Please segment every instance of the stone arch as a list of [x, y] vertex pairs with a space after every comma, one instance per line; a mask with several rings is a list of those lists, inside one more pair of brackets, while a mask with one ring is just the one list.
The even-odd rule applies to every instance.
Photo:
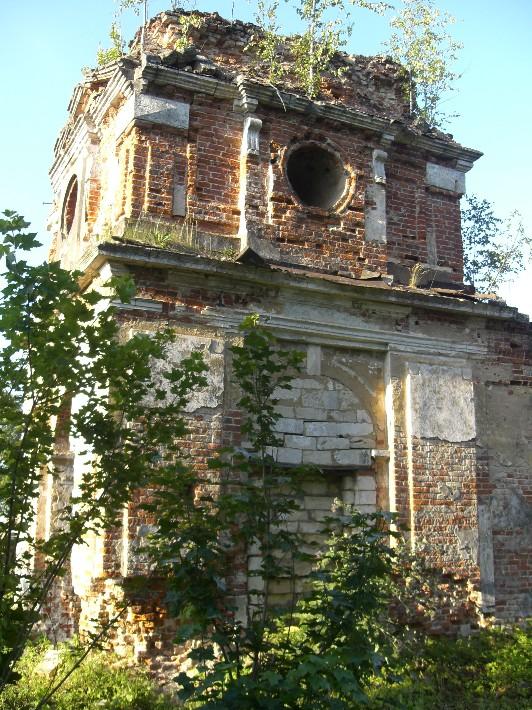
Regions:
[[[384, 383], [382, 369], [382, 364], [377, 362], [374, 357], [365, 352], [356, 354], [345, 352], [337, 351], [324, 354], [321, 364], [321, 370], [322, 374], [332, 378], [341, 383], [357, 397], [361, 403], [363, 409], [369, 412], [374, 428], [375, 434], [379, 434], [376, 448], [380, 448], [386, 440], [386, 433], [384, 403]], [[372, 377], [368, 370], [375, 369], [377, 376]]]

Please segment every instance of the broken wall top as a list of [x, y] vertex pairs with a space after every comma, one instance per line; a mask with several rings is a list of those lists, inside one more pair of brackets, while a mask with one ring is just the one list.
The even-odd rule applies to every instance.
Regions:
[[[269, 64], [258, 56], [254, 42], [260, 37], [261, 31], [256, 25], [237, 20], [227, 21], [216, 13], [193, 13], [201, 18], [201, 26], [189, 28], [185, 42], [183, 38], [183, 25], [179, 21], [186, 13], [164, 13], [153, 18], [146, 29], [145, 42], [145, 51], [160, 56], [164, 64], [213, 76], [222, 80], [233, 81], [241, 74], [268, 85]], [[388, 58], [381, 56], [372, 57], [350, 56], [343, 53], [336, 53], [332, 61], [331, 70], [324, 75], [319, 99], [342, 104], [372, 114], [394, 119], [406, 118], [409, 106], [405, 100], [403, 68]], [[294, 60], [290, 47], [290, 42], [287, 38], [278, 48], [284, 74], [278, 88], [298, 94], [302, 93], [298, 80], [293, 71]], [[188, 51], [180, 55], [174, 49], [176, 41], [188, 46]], [[132, 55], [140, 52], [140, 39], [138, 33], [132, 45]]]

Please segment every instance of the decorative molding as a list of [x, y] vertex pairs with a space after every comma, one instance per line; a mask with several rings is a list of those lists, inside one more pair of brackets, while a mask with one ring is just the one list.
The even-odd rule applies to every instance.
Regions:
[[105, 262], [127, 271], [128, 263], [156, 268], [169, 269], [182, 274], [187, 273], [196, 280], [202, 273], [213, 281], [247, 284], [274, 289], [283, 288], [318, 295], [325, 294], [327, 299], [339, 299], [346, 298], [353, 303], [381, 303], [384, 308], [396, 308], [407, 314], [411, 307], [483, 318], [510, 320], [529, 323], [528, 317], [503, 303], [481, 302], [457, 296], [451, 297], [435, 293], [390, 286], [384, 283], [378, 286], [366, 284], [356, 280], [331, 278], [326, 275], [290, 272], [286, 270], [245, 266], [236, 262], [223, 262], [205, 257], [200, 258], [158, 248], [105, 242], [86, 250], [77, 265], [77, 269], [88, 272], [81, 279], [83, 287], [87, 286], [94, 276], [94, 269], [99, 269]]
[[145, 67], [137, 71], [137, 75], [141, 75], [143, 79], [156, 84], [170, 84], [185, 90], [195, 91], [219, 98], [236, 101], [235, 106], [238, 111], [253, 112], [258, 104], [264, 105], [304, 114], [312, 113], [315, 117], [334, 121], [379, 134], [381, 143], [388, 147], [392, 142], [409, 143], [436, 156], [459, 161], [463, 171], [469, 170], [482, 153], [436, 137], [416, 134], [399, 122], [366, 114], [357, 110], [324, 102], [312, 101], [304, 97], [280, 90], [270, 85], [261, 84], [241, 75], [231, 84], [208, 76], [191, 73], [147, 62]]
[[242, 141], [242, 148], [241, 150], [242, 154], [248, 154], [259, 155], [259, 138], [262, 122], [259, 118], [252, 116], [246, 116], [244, 120], [243, 136]]
[[384, 150], [376, 149], [373, 152], [373, 175], [375, 183], [386, 184], [385, 163], [388, 157], [388, 155]]

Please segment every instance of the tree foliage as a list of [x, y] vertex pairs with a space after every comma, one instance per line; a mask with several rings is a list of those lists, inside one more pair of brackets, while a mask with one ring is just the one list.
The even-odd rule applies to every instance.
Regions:
[[118, 22], [116, 20], [112, 22], [109, 34], [109, 38], [111, 42], [111, 47], [107, 49], [103, 49], [100, 45], [97, 52], [97, 62], [98, 66], [103, 66], [119, 59], [124, 55], [125, 45]]
[[532, 237], [526, 233], [520, 213], [516, 209], [505, 220], [496, 215], [493, 204], [474, 195], [469, 195], [464, 198], [461, 214], [462, 218], [462, 233], [464, 249], [464, 280], [468, 283], [473, 283], [480, 292], [496, 292], [504, 282], [512, 276], [521, 272], [532, 259]]
[[[191, 389], [204, 383], [202, 357], [195, 355], [165, 373], [166, 387], [154, 388], [151, 375], [153, 361], [165, 360], [165, 347], [174, 336], [165, 329], [150, 337], [140, 334], [124, 342], [118, 338], [119, 329], [113, 308], [108, 307], [109, 297], [127, 301], [133, 292], [129, 281], [113, 282], [105, 295], [91, 291], [80, 291], [77, 273], [66, 272], [56, 262], [32, 266], [20, 255], [38, 245], [35, 234], [27, 231], [28, 223], [14, 212], [6, 211], [0, 221], [0, 254], [6, 266], [0, 304], [0, 334], [3, 345], [0, 355], [0, 630], [0, 688], [14, 679], [13, 666], [21, 655], [53, 585], [63, 573], [74, 545], [82, 544], [88, 532], [98, 533], [115, 522], [134, 489], [148, 485], [157, 463], [157, 451], [185, 430], [181, 414]], [[53, 505], [48, 532], [35, 525], [40, 483], [49, 480], [61, 490], [65, 470], [54, 454], [70, 441], [76, 440], [86, 463], [82, 478], [71, 495]], [[148, 391], [156, 398], [153, 406], [145, 406]]]
[[[353, 24], [349, 8], [344, 0], [299, 0], [296, 4], [296, 11], [301, 21], [304, 30], [292, 39], [292, 49], [294, 57], [294, 69], [302, 89], [309, 98], [315, 98], [319, 93], [323, 74], [329, 69], [331, 61], [335, 53], [345, 46], [348, 38], [352, 34]], [[388, 5], [382, 2], [372, 2], [368, 0], [353, 0], [350, 4], [354, 6], [382, 14]]]
[[431, 126], [440, 127], [444, 126], [452, 116], [448, 116], [441, 108], [442, 103], [454, 86], [460, 75], [453, 69], [462, 45], [453, 38], [448, 29], [457, 21], [452, 15], [437, 8], [433, 0], [403, 0], [403, 8], [391, 20], [392, 35], [385, 45], [393, 59], [404, 66], [408, 75], [408, 91], [411, 113], [422, 119]]
[[[268, 66], [270, 83], [276, 84], [282, 80], [288, 71], [294, 72], [299, 86], [308, 98], [314, 98], [319, 94], [323, 75], [331, 69], [331, 61], [335, 53], [344, 47], [353, 30], [353, 23], [350, 6], [368, 10], [381, 14], [390, 7], [387, 3], [374, 0], [351, 0], [350, 4], [343, 0], [294, 0], [288, 3], [296, 12], [300, 23], [300, 31], [288, 37], [282, 37], [279, 30], [280, 24], [278, 13], [280, 4], [278, 0], [258, 0], [255, 19], [262, 33], [251, 44], [257, 54]], [[291, 61], [287, 63], [281, 48], [289, 49]]]

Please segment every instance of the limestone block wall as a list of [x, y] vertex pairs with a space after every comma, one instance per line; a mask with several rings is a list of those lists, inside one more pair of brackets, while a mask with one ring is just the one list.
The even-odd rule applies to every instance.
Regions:
[[[326, 544], [327, 536], [324, 532], [326, 520], [338, 514], [339, 505], [351, 505], [362, 513], [374, 513], [377, 509], [377, 496], [375, 476], [372, 471], [362, 471], [356, 472], [326, 470], [324, 475], [302, 483], [302, 494], [295, 497], [300, 509], [292, 513], [282, 525], [287, 531], [300, 534], [304, 541], [303, 550], [313, 555]], [[298, 595], [303, 594], [308, 584], [308, 575], [312, 566], [308, 562], [296, 561], [294, 565], [294, 580], [286, 579], [272, 580], [269, 585], [269, 597], [272, 605], [287, 605], [292, 602], [294, 593]], [[252, 546], [247, 550], [247, 567], [249, 573], [260, 568], [261, 558]], [[252, 595], [254, 591], [263, 591], [263, 584], [259, 577], [251, 575], [248, 579], [248, 590]]]
[[365, 410], [356, 396], [341, 383], [324, 376], [317, 375], [296, 378], [291, 382], [292, 389], [278, 390], [273, 394], [279, 401], [277, 409], [282, 415], [276, 426], [280, 441], [280, 446], [273, 449], [272, 455], [279, 463], [290, 464], [310, 463], [319, 466], [333, 467], [358, 466], [366, 467], [371, 466], [371, 449], [375, 448], [373, 426], [370, 414]]
[[[280, 420], [277, 427], [283, 446], [276, 447], [272, 453], [279, 463], [288, 466], [307, 462], [324, 469], [324, 473], [304, 483], [298, 509], [285, 523], [288, 530], [301, 533], [308, 543], [325, 544], [324, 519], [335, 515], [339, 503], [352, 505], [362, 512], [375, 512], [385, 492], [377, 490], [376, 470], [372, 456], [378, 441], [381, 446], [384, 426], [382, 419], [383, 407], [378, 397], [368, 407], [368, 392], [375, 388], [382, 393], [382, 358], [360, 351], [346, 352], [318, 346], [288, 345], [303, 348], [307, 355], [304, 372], [293, 380], [293, 389], [278, 390]], [[81, 633], [92, 632], [119, 612], [121, 602], [128, 593], [122, 583], [128, 579], [153, 575], [149, 562], [139, 551], [139, 545], [157, 523], [139, 506], [150, 499], [150, 491], [146, 489], [137, 493], [124, 511], [120, 524], [106, 532], [103, 539], [89, 541], [90, 556], [80, 550], [73, 555], [75, 574], [74, 590], [79, 600], [77, 627]], [[180, 326], [176, 343], [169, 347], [167, 360], [177, 363], [194, 349], [201, 350], [209, 367], [208, 387], [194, 396], [187, 410], [190, 432], [182, 443], [191, 463], [200, 473], [205, 470], [205, 487], [212, 481], [206, 471], [206, 460], [223, 444], [247, 445], [240, 438], [240, 414], [235, 408], [236, 391], [226, 381], [230, 360], [227, 347], [235, 335], [213, 330]], [[166, 616], [163, 600], [165, 591], [154, 578], [151, 592], [132, 599], [125, 615], [112, 633], [112, 644], [120, 654], [133, 651], [137, 658], [148, 658], [153, 670], [162, 671], [179, 657], [179, 649], [171, 644], [176, 624]], [[251, 547], [242, 559], [236, 558], [225, 582], [238, 602], [244, 601], [258, 579], [247, 574], [259, 563]], [[158, 326], [130, 312], [123, 319], [122, 333], [127, 337], [136, 332], [149, 332]], [[292, 592], [286, 580], [280, 579], [272, 585], [272, 603], [288, 602]], [[310, 567], [307, 563], [296, 570], [295, 592], [303, 593]], [[349, 387], [323, 371], [334, 373], [336, 367], [346, 380], [346, 371], [360, 391], [358, 395]], [[164, 384], [159, 372], [153, 372], [157, 382]]]

